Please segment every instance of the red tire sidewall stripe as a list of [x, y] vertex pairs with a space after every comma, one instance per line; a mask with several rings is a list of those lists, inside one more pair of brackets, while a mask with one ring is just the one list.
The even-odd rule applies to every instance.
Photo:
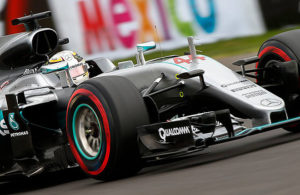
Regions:
[[110, 154], [111, 137], [110, 132], [109, 124], [106, 112], [102, 104], [98, 98], [90, 91], [86, 89], [78, 89], [72, 95], [68, 104], [66, 118], [66, 128], [68, 129], [68, 113], [71, 102], [76, 95], [81, 94], [89, 97], [95, 104], [99, 111], [101, 115], [104, 127], [106, 140], [106, 151], [104, 159], [102, 164], [99, 169], [95, 170], [97, 171], [92, 171], [88, 170], [88, 169], [82, 160], [79, 154], [68, 130], [65, 132], [67, 132], [69, 142], [70, 146], [75, 158], [82, 169], [87, 173], [91, 175], [99, 175], [105, 168], [108, 162]]
[[[291, 61], [292, 59], [282, 50], [274, 46], [269, 46], [265, 48], [260, 52], [258, 57], [260, 58], [265, 54], [269, 52], [274, 53], [281, 57], [284, 61]], [[256, 68], [258, 68], [258, 64], [260, 63], [256, 63]]]

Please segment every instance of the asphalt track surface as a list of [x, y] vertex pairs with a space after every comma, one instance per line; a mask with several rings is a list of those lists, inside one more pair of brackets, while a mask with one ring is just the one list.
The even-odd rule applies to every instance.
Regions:
[[105, 195], [114, 194], [130, 195], [139, 194], [219, 194], [226, 194], [230, 195], [235, 194], [299, 194], [300, 188], [299, 182], [300, 180], [300, 133], [294, 134], [281, 129], [274, 130], [232, 142], [213, 146], [204, 151], [192, 154], [185, 158], [165, 162], [161, 162], [145, 168], [136, 176], [115, 181], [105, 182], [98, 181], [87, 177], [78, 169], [64, 171], [37, 177], [30, 180], [23, 180], [14, 182], [0, 183], [0, 194], [13, 194], [17, 193], [24, 194], [87, 194], [101, 194]]

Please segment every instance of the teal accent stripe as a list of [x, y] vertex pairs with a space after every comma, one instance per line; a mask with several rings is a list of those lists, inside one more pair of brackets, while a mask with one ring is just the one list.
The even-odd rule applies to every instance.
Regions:
[[89, 108], [93, 113], [97, 120], [99, 129], [100, 131], [100, 135], [101, 135], [102, 135], [100, 123], [98, 117], [96, 113], [89, 105], [85, 104], [80, 104], [75, 110], [72, 121], [73, 136], [74, 138], [75, 144], [78, 150], [82, 156], [88, 160], [93, 160], [97, 158], [101, 150], [102, 141], [102, 137], [100, 136], [100, 142], [99, 144], [100, 146], [97, 155], [93, 157], [87, 156], [82, 150], [78, 142], [76, 132], [76, 117], [78, 112], [80, 108], [85, 107]]
[[42, 73], [50, 73], [55, 71], [64, 70], [68, 69], [70, 67], [67, 65], [65, 66], [57, 69], [53, 69], [41, 68]]
[[1, 109], [0, 112], [0, 121], [4, 119], [3, 113]]
[[157, 47], [155, 46], [137, 46], [138, 49], [142, 49], [143, 51], [147, 51], [151, 49], [155, 49]]
[[188, 71], [188, 69], [184, 67], [174, 63], [168, 62], [161, 62], [163, 63], [173, 65], [184, 69]]
[[24, 117], [23, 112], [24, 111], [20, 111], [20, 115], [23, 121], [27, 124], [29, 124], [29, 121]]
[[269, 124], [267, 124], [260, 126], [255, 127], [246, 129], [238, 133], [236, 136], [238, 136], [248, 132], [256, 131], [260, 131], [267, 127], [270, 127], [282, 124], [287, 122], [291, 122], [295, 121], [300, 120], [300, 117], [297, 117], [293, 118], [277, 122]]

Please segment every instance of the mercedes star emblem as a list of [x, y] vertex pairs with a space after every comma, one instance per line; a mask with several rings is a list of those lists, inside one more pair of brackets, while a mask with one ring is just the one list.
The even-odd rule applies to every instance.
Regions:
[[260, 102], [261, 104], [262, 105], [268, 107], [274, 107], [282, 104], [282, 101], [281, 100], [268, 98], [269, 99], [264, 99]]

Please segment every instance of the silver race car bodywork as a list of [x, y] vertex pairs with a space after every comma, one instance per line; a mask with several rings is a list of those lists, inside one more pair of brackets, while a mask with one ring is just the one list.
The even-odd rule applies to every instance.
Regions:
[[[146, 64], [132, 68], [117, 71], [109, 73], [105, 73], [99, 76], [112, 75], [117, 75], [126, 77], [133, 82], [141, 92], [144, 88], [148, 86], [163, 73], [166, 75], [166, 81], [162, 83], [157, 89], [158, 90], [176, 83], [178, 80], [177, 75], [182, 73], [200, 69], [204, 71], [204, 78], [205, 82], [208, 87], [203, 91], [203, 95], [211, 96], [218, 99], [231, 106], [240, 112], [243, 113], [253, 120], [253, 125], [256, 126], [271, 123], [271, 113], [277, 112], [281, 112], [285, 113], [285, 105], [282, 99], [263, 88], [246, 78], [240, 75], [213, 59], [203, 55], [198, 55], [199, 62], [193, 63], [190, 56], [186, 56], [176, 57], [158, 62], [150, 62]], [[201, 88], [201, 84], [198, 77], [187, 80], [184, 80], [186, 88], [184, 91], [185, 96], [190, 96], [198, 93]]]
[[[116, 75], [124, 77], [132, 81], [141, 92], [163, 73], [166, 75], [166, 81], [161, 84], [157, 89], [158, 90], [176, 83], [178, 80], [177, 75], [182, 73], [200, 69], [205, 72], [204, 77], [205, 82], [208, 88], [203, 91], [204, 95], [210, 96], [218, 99], [231, 106], [240, 112], [243, 113], [253, 120], [253, 125], [256, 126], [271, 123], [271, 113], [277, 112], [281, 112], [285, 113], [285, 105], [283, 100], [250, 80], [244, 77], [209, 57], [202, 55], [196, 55], [199, 60], [197, 63], [193, 63], [189, 56], [176, 57], [158, 62], [150, 62], [146, 64], [102, 74], [99, 77], [111, 75]], [[22, 76], [2, 89], [0, 96], [0, 109], [3, 110], [7, 109], [5, 98], [5, 94], [18, 93], [24, 92], [28, 103], [20, 108], [39, 104], [57, 100], [55, 94], [51, 93], [51, 89], [62, 89], [61, 82], [54, 74], [48, 74], [36, 73]], [[199, 92], [201, 88], [201, 84], [199, 78], [193, 78], [184, 81], [186, 88], [183, 95], [190, 96]]]

